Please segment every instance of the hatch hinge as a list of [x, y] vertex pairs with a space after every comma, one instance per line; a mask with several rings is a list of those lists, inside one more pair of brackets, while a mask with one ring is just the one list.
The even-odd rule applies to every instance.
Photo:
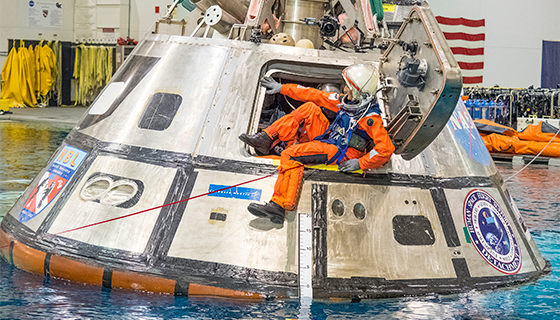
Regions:
[[387, 130], [398, 152], [400, 147], [412, 133], [422, 119], [422, 115], [417, 98], [409, 93], [405, 105], [396, 116], [388, 125]]

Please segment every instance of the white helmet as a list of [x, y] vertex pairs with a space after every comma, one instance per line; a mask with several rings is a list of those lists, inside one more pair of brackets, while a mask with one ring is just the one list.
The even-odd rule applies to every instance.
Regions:
[[351, 90], [354, 99], [353, 103], [348, 103], [349, 101], [345, 103], [348, 99], [344, 99], [343, 104], [344, 109], [349, 112], [357, 112], [367, 105], [375, 97], [375, 93], [378, 85], [379, 77], [379, 72], [374, 63], [363, 63], [351, 65], [342, 71], [342, 75], [346, 83]]

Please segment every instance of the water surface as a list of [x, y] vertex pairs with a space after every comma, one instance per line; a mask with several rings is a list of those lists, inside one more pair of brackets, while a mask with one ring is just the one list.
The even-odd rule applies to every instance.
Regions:
[[[560, 203], [560, 170], [542, 165], [532, 165], [505, 183], [520, 210], [541, 252], [552, 264], [552, 273], [542, 277], [537, 281], [514, 287], [490, 291], [473, 291], [461, 294], [445, 296], [437, 295], [345, 303], [314, 302], [311, 306], [302, 305], [296, 301], [275, 301], [249, 302], [229, 299], [180, 297], [132, 292], [121, 290], [104, 290], [98, 287], [79, 284], [53, 279], [45, 282], [43, 276], [30, 274], [14, 268], [0, 258], [0, 319], [271, 319], [486, 319], [549, 319], [560, 318], [560, 214], [558, 210]], [[30, 122], [0, 121], [0, 219], [3, 217], [34, 177], [48, 162], [50, 158], [70, 130], [71, 126]], [[523, 166], [515, 166], [510, 163], [497, 163], [502, 176], [506, 179], [520, 170]]]

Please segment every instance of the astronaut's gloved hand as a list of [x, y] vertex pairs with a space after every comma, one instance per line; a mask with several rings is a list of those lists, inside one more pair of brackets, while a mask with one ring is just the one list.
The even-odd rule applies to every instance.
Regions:
[[348, 160], [339, 164], [339, 170], [342, 172], [348, 173], [362, 169], [360, 168], [359, 159], [351, 159], [349, 160]]
[[282, 87], [282, 85], [269, 76], [268, 76], [261, 78], [261, 85], [268, 89], [266, 92], [268, 94], [275, 94], [280, 92]]

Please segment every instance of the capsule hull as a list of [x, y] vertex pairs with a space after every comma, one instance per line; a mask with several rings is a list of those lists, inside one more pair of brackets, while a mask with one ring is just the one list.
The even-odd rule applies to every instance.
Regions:
[[[228, 40], [159, 35], [151, 35], [141, 42], [43, 169], [4, 218], [0, 230], [0, 254], [13, 265], [27, 271], [99, 286], [176, 294], [223, 296], [254, 299], [300, 297], [304, 283], [311, 287], [314, 298], [372, 298], [433, 293], [451, 293], [513, 285], [535, 279], [551, 268], [543, 259], [462, 102], [456, 97], [452, 104], [429, 104], [452, 114], [417, 157], [394, 155], [385, 167], [365, 173], [343, 174], [334, 167], [306, 167], [298, 211], [288, 213], [283, 226], [251, 215], [247, 210], [248, 203], [267, 201], [272, 195], [279, 161], [273, 157], [256, 157], [238, 138], [239, 134], [256, 132], [262, 125], [268, 99], [258, 81], [264, 74], [305, 85], [342, 84], [341, 70], [352, 63], [379, 61], [381, 52], [351, 54]], [[301, 239], [310, 238], [310, 259], [303, 261]], [[302, 230], [301, 217], [310, 218], [312, 228]], [[301, 277], [309, 269], [311, 278]]]

